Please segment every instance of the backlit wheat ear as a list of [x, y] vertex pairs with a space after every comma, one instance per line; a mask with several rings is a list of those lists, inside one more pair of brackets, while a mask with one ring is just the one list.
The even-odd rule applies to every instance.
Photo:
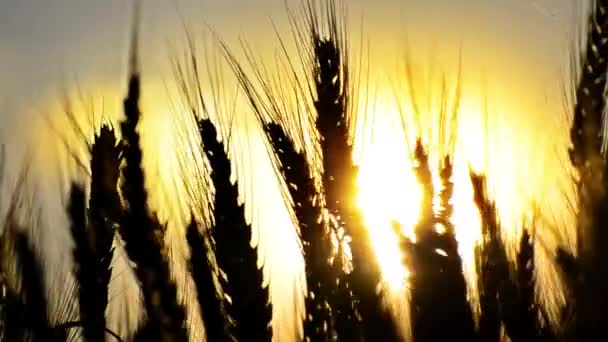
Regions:
[[6, 229], [14, 223], [8, 219], [4, 224], [0, 242], [1, 253], [1, 278], [2, 302], [0, 305], [1, 310], [0, 314], [1, 322], [0, 332], [3, 340], [12, 341], [23, 341], [31, 334], [28, 324], [30, 321], [27, 317], [27, 311], [19, 289], [20, 276], [19, 271], [20, 266], [17, 259], [17, 254], [15, 250], [14, 238], [15, 234], [14, 229]]
[[294, 144], [279, 124], [269, 122], [264, 128], [268, 139], [279, 162], [279, 170], [285, 181], [294, 205], [293, 209], [299, 224], [300, 236], [302, 241], [308, 292], [306, 299], [306, 314], [304, 322], [304, 338], [310, 341], [328, 341], [331, 335], [331, 318], [330, 297], [336, 281], [336, 275], [330, 265], [331, 251], [332, 247], [328, 230], [322, 217], [323, 213], [310, 169], [303, 153], [296, 151]]
[[496, 253], [500, 253], [502, 244], [494, 205], [487, 197], [486, 181], [484, 177], [471, 173], [471, 180], [474, 192], [474, 201], [479, 211], [482, 224], [482, 241], [476, 248], [476, 268], [478, 276], [478, 286], [480, 293], [480, 303], [481, 309], [479, 325], [479, 332], [480, 338], [490, 341], [498, 341], [500, 338], [500, 329], [502, 321], [498, 296], [501, 279], [503, 279], [504, 274], [499, 271], [504, 268], [498, 265]]
[[[472, 340], [476, 338], [475, 327], [471, 308], [467, 295], [467, 286], [463, 272], [462, 262], [458, 249], [458, 245], [449, 215], [445, 211], [434, 214], [433, 209], [434, 189], [428, 155], [418, 137], [414, 155], [415, 164], [413, 170], [422, 188], [423, 196], [421, 212], [416, 228], [416, 240], [412, 241], [402, 238], [401, 247], [405, 263], [410, 271], [409, 286], [411, 301], [410, 313], [412, 337], [417, 341], [433, 341], [451, 338], [462, 340]], [[450, 193], [451, 164], [447, 162], [442, 168], [442, 180], [444, 188]], [[449, 211], [449, 200], [441, 204]], [[451, 197], [440, 193], [440, 199], [444, 200]], [[435, 326], [445, 326], [446, 330], [436, 329]], [[448, 288], [439, 284], [451, 284]], [[444, 231], [438, 230], [443, 225]]]
[[454, 191], [454, 184], [452, 180], [453, 172], [453, 166], [451, 157], [447, 156], [444, 159], [439, 171], [441, 183], [441, 189], [439, 193], [440, 207], [438, 215], [437, 215], [440, 222], [444, 224], [448, 230], [448, 234], [455, 234], [451, 221], [453, 213], [453, 205], [451, 202]]
[[219, 293], [215, 285], [216, 285], [214, 268], [209, 258], [212, 251], [211, 242], [206, 232], [201, 232], [197, 222], [192, 219], [187, 229], [186, 234], [191, 253], [189, 264], [190, 269], [197, 291], [197, 298], [200, 312], [204, 322], [206, 338], [207, 341], [227, 342], [232, 340], [230, 334], [228, 321], [230, 317], [225, 311], [226, 302], [219, 297], [224, 295]]
[[578, 173], [577, 185], [578, 207], [578, 228], [577, 247], [583, 258], [590, 253], [600, 253], [603, 249], [594, 244], [607, 237], [605, 230], [597, 227], [608, 221], [605, 198], [608, 190], [606, 175], [608, 167], [602, 152], [604, 136], [604, 122], [603, 113], [606, 103], [605, 93], [608, 62], [608, 0], [596, 0], [589, 18], [588, 25], [587, 44], [580, 62], [580, 76], [576, 89], [572, 123], [570, 131], [571, 146], [569, 152], [571, 164], [575, 167]]
[[589, 18], [587, 44], [581, 62], [581, 73], [576, 92], [576, 101], [571, 131], [572, 146], [570, 150], [571, 163], [580, 170], [589, 159], [599, 155], [602, 145], [603, 112], [606, 102], [604, 93], [606, 85], [606, 76], [608, 65], [608, 0], [595, 0], [593, 11]]
[[219, 142], [216, 128], [210, 120], [202, 118], [199, 122], [199, 129], [203, 145], [203, 149], [211, 167], [211, 179], [215, 190], [213, 206], [213, 219], [212, 235], [215, 245], [216, 259], [220, 267], [225, 273], [227, 278], [226, 287], [224, 291], [231, 299], [231, 303], [227, 310], [231, 318], [235, 320], [236, 327], [235, 336], [239, 341], [249, 340], [262, 342], [271, 340], [273, 333], [271, 324], [272, 318], [272, 306], [270, 302], [268, 286], [264, 285], [263, 272], [257, 265], [258, 256], [256, 247], [251, 246], [252, 228], [246, 221], [244, 207], [238, 203], [238, 187], [230, 181], [232, 171], [230, 161], [224, 148], [224, 144]]
[[420, 224], [417, 225], [416, 230], [416, 235], [423, 235], [429, 233], [429, 231], [433, 229], [432, 225], [434, 214], [433, 208], [434, 188], [429, 160], [429, 156], [424, 147], [420, 138], [418, 138], [416, 142], [414, 153], [414, 160], [415, 164], [414, 169], [414, 173], [418, 181], [422, 188], [422, 193], [420, 219]]
[[589, 16], [586, 48], [580, 61], [580, 76], [576, 88], [576, 95], [570, 136], [572, 145], [569, 151], [571, 163], [578, 172], [576, 187], [578, 199], [577, 226], [577, 259], [569, 258], [570, 254], [562, 249], [558, 249], [558, 260], [564, 274], [568, 276], [573, 272], [571, 265], [575, 265], [580, 275], [576, 281], [566, 278], [570, 293], [574, 312], [573, 325], [576, 339], [585, 340], [602, 333], [602, 328], [608, 321], [605, 315], [597, 313], [595, 308], [608, 305], [608, 281], [601, 273], [607, 268], [608, 252], [604, 245], [608, 238], [608, 232], [605, 228], [608, 218], [608, 203], [606, 199], [608, 195], [608, 163], [602, 150], [605, 139], [604, 125], [605, 121], [604, 114], [606, 103], [605, 90], [607, 82], [608, 52], [608, 0], [595, 0], [592, 6], [592, 11]]
[[[311, 72], [311, 79], [314, 83], [314, 97], [316, 113], [316, 128], [319, 133], [323, 165], [322, 177], [327, 207], [331, 215], [335, 216], [339, 224], [351, 238], [350, 247], [352, 254], [353, 269], [348, 278], [348, 286], [355, 296], [356, 308], [362, 319], [363, 333], [367, 340], [395, 341], [399, 339], [394, 320], [382, 302], [382, 294], [378, 290], [381, 280], [381, 271], [371, 245], [369, 233], [364, 226], [361, 214], [355, 204], [356, 194], [357, 169], [353, 161], [352, 147], [350, 143], [350, 126], [353, 122], [350, 111], [350, 89], [346, 39], [343, 24], [339, 22], [335, 3], [331, 1], [323, 2], [321, 16], [318, 13], [315, 1], [308, 1], [310, 31], [309, 36], [312, 44], [311, 53], [314, 59]], [[349, 334], [349, 331], [338, 332], [338, 336]]]
[[571, 164], [578, 170], [577, 190], [578, 200], [578, 248], [583, 256], [587, 253], [598, 253], [602, 250], [593, 245], [605, 237], [604, 230], [597, 227], [608, 220], [604, 204], [608, 189], [606, 173], [608, 168], [602, 153], [604, 126], [603, 112], [606, 104], [605, 93], [608, 62], [608, 0], [596, 0], [588, 24], [587, 45], [581, 61], [581, 74], [577, 86], [573, 117], [570, 135], [572, 145], [569, 151]]
[[25, 322], [21, 322], [30, 332], [30, 337], [33, 342], [39, 342], [48, 341], [49, 337], [53, 337], [53, 332], [51, 328], [49, 318], [47, 313], [48, 307], [43, 269], [39, 258], [34, 251], [29, 237], [26, 233], [19, 231], [14, 231], [14, 246], [18, 268], [21, 278], [21, 297]]
[[497, 332], [497, 319], [504, 324], [506, 333], [512, 341], [543, 340], [552, 338], [539, 324], [540, 315], [534, 300], [534, 263], [533, 246], [527, 231], [522, 237], [517, 270], [513, 266], [507, 256], [505, 244], [502, 238], [495, 205], [488, 197], [485, 181], [484, 177], [471, 174], [474, 193], [474, 200], [479, 210], [482, 223], [483, 242], [477, 251], [479, 282], [481, 298], [482, 314], [480, 325], [481, 338], [487, 336], [495, 340]]
[[[318, 188], [310, 165], [304, 151], [297, 151], [294, 140], [285, 132], [290, 128], [295, 132], [294, 123], [280, 104], [285, 94], [276, 93], [270, 82], [263, 77], [262, 70], [258, 70], [257, 64], [250, 58], [253, 69], [263, 91], [259, 92], [240, 64], [230, 52], [226, 51], [227, 58], [249, 101], [256, 117], [267, 138], [267, 147], [275, 164], [276, 171], [284, 182], [286, 192], [289, 196], [302, 244], [308, 292], [306, 298], [306, 313], [303, 320], [304, 339], [308, 341], [328, 341], [341, 328], [340, 323], [343, 316], [348, 323], [348, 327], [353, 328], [353, 315], [348, 315], [353, 311], [346, 312], [337, 306], [352, 302], [352, 292], [346, 297], [341, 296], [345, 293], [338, 289], [345, 281], [339, 282], [339, 274], [344, 273], [330, 264], [333, 251], [330, 232], [324, 213], [323, 190]], [[272, 118], [270, 122], [265, 121], [265, 117]]]
[[153, 338], [162, 341], [188, 341], [188, 334], [184, 326], [185, 318], [185, 312], [183, 307], [178, 303], [176, 287], [171, 278], [167, 256], [164, 252], [164, 239], [163, 228], [155, 217], [149, 212], [148, 203], [148, 197], [145, 186], [140, 138], [137, 128], [141, 116], [139, 108], [140, 88], [140, 80], [137, 68], [137, 20], [134, 20], [133, 43], [127, 96], [124, 101], [125, 120], [121, 124], [125, 144], [124, 151], [124, 156], [126, 164], [122, 171], [124, 182], [121, 189], [126, 203], [126, 209], [120, 224], [120, 232], [125, 244], [125, 248], [130, 259], [135, 263], [134, 270], [141, 287], [147, 316], [147, 322], [138, 338], [146, 339]]
[[[84, 194], [80, 188], [73, 187], [69, 211], [71, 222], [72, 236], [75, 242], [74, 258], [75, 262], [75, 273], [79, 283], [80, 313], [85, 339], [89, 341], [104, 341], [106, 324], [105, 313], [108, 303], [108, 289], [112, 273], [111, 264], [113, 256], [113, 246], [115, 226], [120, 220], [122, 212], [122, 206], [118, 193], [117, 185], [119, 173], [120, 153], [117, 141], [112, 128], [106, 125], [102, 125], [90, 148], [91, 156], [91, 185], [89, 207], [85, 214]], [[88, 221], [83, 217], [88, 213]]]
[[94, 241], [90, 241], [90, 236], [87, 226], [85, 214], [85, 195], [83, 189], [73, 184], [70, 194], [70, 198], [68, 208], [68, 214], [70, 221], [70, 229], [74, 244], [73, 254], [74, 264], [74, 275], [77, 281], [80, 314], [80, 318], [83, 328], [83, 336], [86, 342], [101, 342], [105, 341], [105, 330], [106, 324], [105, 315], [105, 311], [107, 304], [107, 298], [100, 297], [99, 294], [107, 293], [107, 285], [99, 276], [102, 272], [98, 267], [98, 263], [93, 245]]
[[480, 313], [478, 321], [478, 334], [480, 341], [497, 342], [500, 340], [500, 336], [501, 322], [499, 312], [497, 293], [497, 280], [493, 272], [490, 271], [491, 266], [487, 251], [483, 243], [475, 247], [475, 266], [477, 278], [477, 286], [479, 293], [480, 309]]
[[517, 280], [520, 296], [520, 303], [521, 319], [523, 323], [524, 336], [527, 340], [554, 341], [555, 337], [547, 325], [547, 322], [541, 322], [540, 320], [544, 315], [541, 308], [536, 299], [536, 275], [535, 244], [534, 229], [532, 234], [526, 229], [524, 229], [520, 241], [519, 251], [517, 255]]

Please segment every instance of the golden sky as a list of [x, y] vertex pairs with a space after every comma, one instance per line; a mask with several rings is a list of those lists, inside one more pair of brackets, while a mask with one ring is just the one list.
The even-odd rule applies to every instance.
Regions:
[[[92, 0], [7, 0], [0, 3], [0, 108], [12, 109], [23, 106], [24, 101], [45, 93], [59, 82], [66, 82], [75, 77], [82, 79], [96, 78], [111, 81], [121, 78], [124, 65], [130, 8], [128, 0]], [[380, 0], [374, 1], [350, 0], [351, 20], [358, 26], [360, 17], [364, 19], [366, 31], [373, 39], [375, 49], [389, 50], [394, 54], [402, 49], [400, 42], [404, 32], [415, 35], [424, 33], [439, 46], [462, 43], [472, 54], [483, 60], [502, 55], [507, 59], [524, 59], [530, 71], [555, 67], [556, 59], [565, 57], [564, 44], [573, 19], [573, 9], [582, 6], [568, 0]], [[229, 40], [239, 33], [250, 39], [256, 38], [256, 44], [268, 42], [273, 28], [268, 24], [271, 18], [280, 23], [285, 20], [283, 0], [144, 0], [143, 40], [145, 63], [155, 70], [165, 62], [167, 44], [181, 35], [182, 25], [180, 14], [191, 26], [200, 27], [206, 22]]]

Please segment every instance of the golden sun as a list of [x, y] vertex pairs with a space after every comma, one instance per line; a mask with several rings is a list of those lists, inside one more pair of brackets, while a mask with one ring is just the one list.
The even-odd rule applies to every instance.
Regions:
[[[366, 225], [369, 229], [372, 245], [383, 274], [384, 281], [392, 291], [403, 289], [407, 283], [409, 271], [403, 264], [403, 257], [399, 244], [399, 238], [393, 227], [395, 221], [401, 225], [403, 235], [415, 240], [413, 229], [418, 220], [421, 203], [421, 188], [413, 172], [401, 126], [392, 124], [390, 119], [379, 117], [374, 122], [373, 134], [363, 134], [358, 160], [359, 168], [357, 204], [362, 212]], [[474, 248], [480, 237], [480, 225], [478, 212], [473, 200], [473, 193], [469, 176], [469, 166], [466, 160], [458, 159], [457, 153], [452, 178], [454, 185], [454, 193], [451, 200], [454, 210], [452, 221], [456, 228], [456, 234], [466, 277], [472, 280], [474, 276]], [[436, 192], [441, 188], [437, 172], [436, 152], [427, 147], [429, 151]], [[383, 113], [390, 112], [386, 109]]]

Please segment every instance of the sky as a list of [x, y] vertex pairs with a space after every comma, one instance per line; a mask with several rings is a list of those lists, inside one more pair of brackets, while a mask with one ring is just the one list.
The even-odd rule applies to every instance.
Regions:
[[[1, 0], [0, 5], [0, 105], [4, 119], [13, 116], [27, 103], [56, 89], [58, 85], [76, 78], [80, 80], [93, 78], [112, 79], [119, 76], [124, 69], [125, 51], [130, 9], [128, 0]], [[509, 58], [524, 58], [534, 67], [552, 60], [567, 37], [564, 32], [570, 25], [575, 0], [466, 0], [457, 2], [446, 0], [380, 0], [374, 1], [352, 0], [348, 2], [353, 23], [363, 17], [369, 35], [391, 32], [393, 40], [404, 32], [431, 32], [439, 46], [449, 40], [462, 40], [464, 44], [476, 42], [491, 50], [512, 49]], [[205, 22], [229, 39], [239, 34], [257, 42], [253, 37], [265, 36], [271, 32], [270, 19], [281, 21], [284, 17], [284, 0], [144, 0], [143, 41], [144, 50], [150, 52], [151, 58], [144, 57], [148, 64], [156, 68], [167, 54], [167, 44], [180, 36], [182, 25], [179, 14], [195, 26]], [[481, 55], [485, 52], [475, 51]]]
[[[555, 134], [562, 109], [561, 92], [567, 74], [570, 48], [576, 27], [581, 24], [582, 2], [572, 0], [347, 0], [352, 42], [369, 44], [371, 76], [376, 87], [378, 116], [382, 119], [392, 111], [392, 82], [401, 81], [403, 56], [410, 55], [419, 83], [434, 74], [431, 66], [438, 65], [439, 71], [453, 81], [461, 59], [465, 88], [463, 120], [471, 127], [478, 127], [484, 91], [495, 114], [493, 124], [503, 130], [493, 145], [502, 149], [503, 163], [525, 159], [528, 167], [515, 172], [494, 161], [484, 160], [499, 175], [512, 175], [522, 171], [521, 178], [538, 181], [540, 188], [531, 189], [550, 199], [556, 195], [552, 181], [558, 177], [548, 177], [543, 169], [560, 162], [551, 153], [554, 141], [561, 142], [565, 134]], [[62, 114], [55, 111], [63, 90], [77, 87], [87, 93], [107, 99], [110, 110], [118, 111], [125, 83], [131, 0], [0, 0], [0, 142], [5, 141], [9, 150], [23, 152], [23, 144], [30, 144], [33, 149], [46, 152], [48, 119]], [[172, 76], [168, 61], [183, 45], [185, 27], [196, 35], [211, 27], [236, 51], [241, 37], [266, 56], [279, 48], [272, 24], [276, 24], [280, 34], [288, 37], [284, 0], [143, 0], [141, 32], [141, 54], [145, 107], [158, 113], [144, 119], [153, 122], [143, 139], [160, 150], [153, 156], [163, 178], [163, 163], [175, 156], [164, 142], [169, 138], [164, 129], [169, 109], [163, 90]], [[469, 139], [463, 146], [469, 162], [481, 164], [478, 136], [464, 129]], [[517, 179], [501, 187], [504, 198], [515, 198], [526, 184]], [[270, 268], [276, 274], [288, 274], [292, 260], [278, 255]], [[285, 215], [277, 215], [268, 222], [276, 225], [286, 225]], [[544, 148], [526, 149], [527, 135]], [[41, 165], [46, 166], [55, 159], [49, 153]], [[280, 334], [293, 328], [285, 322]], [[375, 160], [368, 165], [382, 165], [383, 160]], [[436, 77], [429, 88], [437, 91]], [[289, 306], [279, 306], [279, 310], [291, 311]], [[258, 140], [253, 146], [263, 152]], [[391, 124], [384, 121], [389, 132]], [[267, 191], [275, 196], [279, 192]]]
[[[454, 63], [461, 53], [465, 65], [471, 66], [470, 76], [484, 72], [487, 79], [500, 79], [496, 87], [527, 88], [542, 88], [564, 69], [573, 28], [577, 18], [574, 10], [579, 8], [581, 2], [569, 0], [465, 0], [456, 2], [448, 0], [348, 0], [349, 18], [355, 43], [367, 40], [373, 46], [368, 53], [380, 68], [374, 74], [386, 79], [394, 76], [406, 46], [410, 45], [412, 58], [424, 61], [448, 60], [447, 70], [455, 70]], [[129, 0], [1, 0], [0, 5], [0, 129], [25, 136], [48, 112], [50, 103], [56, 103], [65, 90], [77, 87], [88, 93], [119, 93], [124, 88], [131, 7]], [[185, 27], [197, 34], [210, 26], [237, 51], [239, 46], [238, 39], [243, 38], [258, 50], [275, 52], [278, 47], [273, 28], [274, 22], [282, 33], [287, 31], [284, 0], [144, 0], [141, 47], [143, 67], [149, 87], [163, 88], [163, 84], [171, 75], [168, 60], [177, 47], [183, 46]], [[288, 0], [292, 8], [299, 0]]]

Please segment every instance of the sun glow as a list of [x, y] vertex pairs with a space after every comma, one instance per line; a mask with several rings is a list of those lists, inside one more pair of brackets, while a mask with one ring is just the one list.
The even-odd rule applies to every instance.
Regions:
[[413, 237], [413, 228], [418, 216], [421, 192], [418, 184], [413, 174], [407, 170], [396, 155], [397, 151], [393, 150], [388, 153], [386, 147], [391, 145], [384, 142], [375, 141], [368, 144], [361, 160], [358, 181], [359, 188], [358, 205], [363, 211], [365, 222], [370, 231], [371, 242], [386, 280], [391, 286], [402, 287], [409, 273], [402, 263], [402, 256], [397, 235], [393, 228], [393, 221], [399, 222], [406, 236]]
[[[371, 242], [382, 271], [384, 280], [392, 290], [399, 290], [405, 287], [410, 271], [405, 267], [402, 261], [404, 257], [400, 249], [398, 236], [393, 227], [396, 221], [402, 228], [402, 234], [415, 241], [414, 227], [418, 220], [421, 207], [421, 187], [414, 174], [401, 126], [395, 123], [396, 110], [391, 111], [389, 105], [376, 108], [373, 132], [360, 132], [361, 136], [358, 164], [359, 164], [358, 193], [357, 203], [363, 214], [366, 225], [370, 232]], [[474, 247], [480, 238], [480, 222], [478, 213], [473, 201], [473, 194], [469, 174], [469, 163], [459, 158], [457, 153], [452, 178], [454, 185], [454, 191], [451, 201], [454, 209], [452, 221], [456, 227], [456, 235], [459, 245], [459, 251], [462, 258], [465, 275], [470, 280], [474, 280]], [[437, 153], [430, 147], [429, 151], [436, 197], [440, 187], [440, 182], [437, 170]], [[474, 282], [469, 282], [474, 288]], [[460, 130], [467, 129], [461, 126]]]

